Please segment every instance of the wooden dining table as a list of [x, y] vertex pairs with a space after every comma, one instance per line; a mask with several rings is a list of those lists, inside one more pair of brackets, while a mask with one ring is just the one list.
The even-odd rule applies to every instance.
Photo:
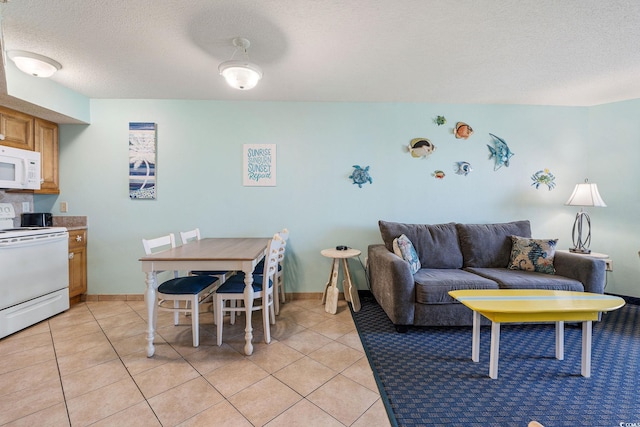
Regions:
[[270, 238], [205, 238], [187, 243], [180, 246], [139, 258], [142, 265], [142, 271], [146, 273], [146, 283], [145, 298], [148, 314], [147, 356], [152, 357], [155, 351], [154, 344], [157, 315], [157, 273], [164, 271], [191, 271], [200, 270], [211, 271], [216, 270], [243, 271], [245, 275], [244, 304], [246, 316], [245, 341], [244, 354], [249, 355], [253, 354], [251, 316], [254, 296], [253, 285], [253, 272], [256, 265], [264, 258]]

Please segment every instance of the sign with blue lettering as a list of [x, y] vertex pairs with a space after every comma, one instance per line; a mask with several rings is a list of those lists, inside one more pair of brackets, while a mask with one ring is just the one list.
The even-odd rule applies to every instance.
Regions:
[[243, 144], [243, 186], [276, 186], [276, 144]]

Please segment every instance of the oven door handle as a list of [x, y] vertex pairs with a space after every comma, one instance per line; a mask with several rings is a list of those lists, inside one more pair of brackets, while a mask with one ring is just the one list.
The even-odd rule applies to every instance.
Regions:
[[30, 236], [22, 237], [18, 239], [14, 238], [0, 239], [0, 249], [11, 249], [20, 247], [24, 247], [54, 243], [59, 241], [68, 239], [68, 233], [64, 232], [56, 235], [46, 235]]

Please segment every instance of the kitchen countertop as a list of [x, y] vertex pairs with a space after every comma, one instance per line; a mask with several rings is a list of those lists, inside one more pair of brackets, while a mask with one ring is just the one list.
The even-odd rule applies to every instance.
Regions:
[[53, 226], [65, 227], [69, 230], [86, 229], [88, 228], [87, 223], [87, 216], [52, 216]]

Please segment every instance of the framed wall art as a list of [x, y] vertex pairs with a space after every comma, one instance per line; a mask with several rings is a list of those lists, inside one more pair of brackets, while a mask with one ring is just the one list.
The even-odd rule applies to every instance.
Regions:
[[129, 195], [130, 199], [156, 199], [156, 124], [144, 122], [129, 122]]
[[276, 144], [243, 144], [243, 186], [276, 186]]

